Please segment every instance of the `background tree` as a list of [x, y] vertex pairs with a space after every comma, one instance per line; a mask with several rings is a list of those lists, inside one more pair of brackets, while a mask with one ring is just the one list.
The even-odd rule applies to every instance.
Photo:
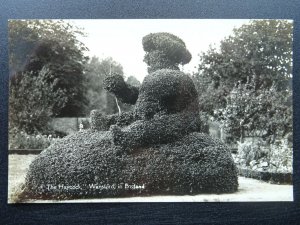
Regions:
[[290, 22], [281, 20], [256, 20], [248, 24], [233, 30], [233, 34], [221, 42], [219, 51], [215, 48], [211, 48], [208, 52], [201, 55], [201, 62], [198, 69], [202, 76], [209, 77], [214, 82], [214, 86], [218, 87], [223, 83], [231, 88], [239, 81], [246, 83], [248, 79], [255, 79], [255, 89], [270, 87], [275, 83], [277, 91], [287, 88], [291, 79], [292, 67], [292, 25]]
[[[10, 86], [10, 100], [9, 104], [10, 108], [9, 117], [10, 128], [10, 132], [12, 135], [16, 134], [22, 130], [28, 134], [39, 133], [45, 133], [50, 132], [48, 125], [49, 118], [53, 116], [54, 111], [53, 107], [62, 107], [66, 104], [67, 100], [66, 94], [61, 88], [53, 93], [53, 84], [47, 82], [48, 77], [51, 72], [50, 70], [43, 68], [36, 77], [32, 75], [34, 74], [27, 72], [23, 73], [13, 81], [19, 83], [18, 79], [22, 79], [22, 85], [18, 85], [18, 88], [11, 88], [15, 86], [11, 81]], [[55, 102], [55, 105], [52, 103]]]
[[[291, 104], [292, 52], [292, 23], [282, 20], [255, 20], [234, 30], [232, 35], [224, 39], [220, 44], [220, 48], [212, 48], [207, 52], [201, 54], [198, 72], [194, 74], [194, 80], [200, 96], [200, 106], [202, 110], [220, 120], [223, 124], [238, 124], [238, 126], [224, 126], [238, 129], [238, 131], [229, 130], [236, 138], [240, 138], [243, 129], [247, 127], [248, 131], [259, 129], [264, 127], [266, 137], [274, 134], [275, 130], [279, 131], [279, 127], [287, 126], [282, 134], [285, 134], [292, 129], [290, 122], [285, 121], [292, 121]], [[281, 117], [283, 112], [288, 117], [283, 121], [274, 119]], [[240, 95], [232, 95], [233, 87]], [[268, 114], [268, 122], [261, 119]], [[278, 98], [273, 102], [275, 95]], [[235, 105], [239, 105], [238, 110]], [[213, 113], [217, 110], [217, 114]]]
[[87, 58], [83, 55], [87, 49], [82, 43], [77, 40], [77, 35], [83, 35], [82, 31], [65, 22], [48, 20], [11, 20], [9, 23], [9, 51], [10, 73], [10, 94], [9, 98], [10, 114], [10, 126], [20, 129], [25, 129], [26, 132], [30, 133], [38, 131], [43, 131], [46, 127], [46, 120], [56, 116], [79, 116], [84, 115], [86, 100], [84, 94], [86, 90], [84, 84], [85, 80], [83, 71]]
[[136, 87], [140, 87], [141, 84], [139, 80], [137, 80], [137, 78], [133, 76], [129, 76], [126, 81], [126, 83]]
[[228, 97], [227, 95], [227, 104], [225, 108], [216, 109], [214, 114], [217, 119], [222, 122], [222, 124], [226, 131], [234, 137], [242, 142], [245, 136], [257, 136], [265, 138], [270, 143], [274, 143], [277, 138], [281, 138], [292, 133], [292, 103], [291, 98], [292, 92], [288, 89], [285, 94], [276, 90], [275, 86], [268, 88], [255, 90], [255, 83], [249, 81], [245, 84], [240, 83], [235, 86]]
[[109, 57], [101, 60], [94, 56], [86, 65], [86, 72], [85, 77], [86, 75], [87, 81], [86, 85], [87, 91], [86, 97], [88, 100], [88, 106], [86, 110], [86, 114], [89, 114], [91, 110], [95, 109], [100, 110], [104, 113], [109, 114], [117, 113], [118, 109], [116, 103], [115, 97], [109, 93], [104, 90], [103, 82], [104, 78], [112, 73], [116, 73], [124, 77], [122, 66]]

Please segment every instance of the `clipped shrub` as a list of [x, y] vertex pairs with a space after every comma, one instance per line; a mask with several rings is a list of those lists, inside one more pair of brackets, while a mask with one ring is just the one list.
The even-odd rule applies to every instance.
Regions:
[[[182, 72], [164, 69], [151, 74], [145, 79], [140, 89], [140, 93], [133, 113], [117, 115], [104, 116], [98, 111], [93, 111], [91, 119], [92, 130], [84, 130], [62, 139], [42, 152], [31, 165], [26, 178], [25, 190], [21, 195], [25, 198], [60, 199], [81, 198], [137, 196], [159, 194], [186, 194], [211, 193], [229, 193], [237, 191], [238, 184], [236, 168], [230, 152], [226, 146], [204, 134], [199, 133], [200, 129], [198, 98], [192, 80]], [[110, 127], [111, 131], [98, 131], [99, 127], [104, 130]], [[128, 185], [141, 187], [130, 189]], [[55, 187], [51, 189], [48, 185]]]
[[171, 114], [184, 111], [199, 112], [198, 103], [198, 96], [193, 82], [191, 78], [187, 75], [180, 71], [176, 71], [168, 69], [162, 69], [150, 74], [146, 76], [141, 86], [140, 91], [139, 97], [135, 106], [135, 113], [138, 118], [151, 118], [155, 114], [160, 113]]
[[117, 126], [112, 126], [110, 130], [112, 131], [114, 144], [122, 146], [128, 148], [133, 147], [142, 147], [173, 142], [183, 137], [192, 132], [196, 132], [200, 130], [200, 122], [197, 114], [189, 113], [179, 113], [168, 115], [164, 115], [154, 118], [150, 120], [138, 120], [125, 127], [122, 129]]
[[178, 65], [181, 64], [183, 65], [187, 63], [191, 60], [191, 56], [190, 52], [186, 48], [185, 43], [178, 37], [172, 34], [164, 32], [158, 33], [152, 33], [144, 37], [142, 43], [143, 43], [143, 47], [146, 53], [144, 60], [148, 65], [148, 72], [153, 72], [159, 69], [165, 68], [179, 70]]
[[135, 104], [136, 100], [137, 100], [139, 91], [138, 92], [138, 87], [129, 84], [124, 81], [124, 78], [120, 75], [115, 73], [113, 74], [105, 77], [104, 82], [104, 89], [114, 94], [121, 102], [129, 104]]
[[165, 194], [170, 195], [209, 193], [227, 193], [236, 192], [238, 185], [236, 168], [229, 150], [224, 145], [205, 134], [192, 133], [183, 138], [171, 143], [136, 149], [132, 147], [131, 151], [125, 151], [120, 147], [113, 145], [111, 141], [112, 136], [110, 132], [94, 132], [87, 130], [70, 135], [60, 140], [41, 153], [31, 164], [26, 178], [25, 189], [19, 198], [25, 200], [26, 198], [45, 199], [100, 198], [111, 197], [141, 196]]

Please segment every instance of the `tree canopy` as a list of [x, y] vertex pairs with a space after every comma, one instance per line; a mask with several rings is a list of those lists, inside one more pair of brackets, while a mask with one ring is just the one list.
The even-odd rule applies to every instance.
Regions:
[[85, 75], [87, 79], [86, 85], [87, 87], [87, 92], [86, 97], [89, 101], [86, 111], [88, 115], [91, 110], [97, 109], [109, 114], [117, 112], [117, 108], [115, 100], [113, 96], [105, 91], [103, 83], [105, 77], [109, 76], [112, 73], [116, 73], [123, 76], [123, 69], [121, 65], [109, 57], [101, 60], [94, 56], [90, 60], [86, 65], [86, 71]]
[[255, 20], [248, 24], [244, 25], [239, 28], [233, 30], [233, 34], [221, 41], [219, 49], [211, 48], [208, 52], [201, 55], [199, 67], [199, 74], [210, 78], [214, 82], [215, 88], [223, 83], [232, 88], [238, 81], [246, 83], [247, 79], [255, 79], [255, 89], [270, 87], [275, 84], [277, 90], [286, 89], [291, 79], [292, 69], [292, 23], [282, 20]]
[[140, 87], [141, 84], [139, 80], [136, 80], [138, 79], [134, 76], [129, 76], [126, 81], [126, 83], [136, 87]]
[[[29, 58], [33, 55], [35, 50], [43, 43], [49, 43], [49, 44], [53, 51], [57, 56], [64, 57], [68, 56], [74, 60], [78, 60], [78, 62], [83, 62], [87, 59], [83, 57], [83, 52], [87, 50], [86, 46], [77, 39], [78, 36], [83, 36], [84, 32], [80, 29], [62, 20], [9, 20], [8, 26], [9, 28], [9, 54], [10, 74], [13, 74], [24, 69], [24, 67], [28, 62]], [[48, 59], [58, 61], [60, 58], [51, 57], [51, 53], [44, 52], [45, 55], [49, 55], [44, 60]], [[58, 52], [60, 46], [65, 54], [63, 55]]]
[[263, 134], [267, 137], [286, 134], [292, 130], [291, 92], [292, 67], [292, 23], [285, 20], [253, 20], [251, 22], [233, 30], [233, 34], [221, 41], [219, 48], [215, 48], [211, 47], [208, 51], [200, 55], [200, 62], [197, 73], [193, 77], [200, 96], [200, 106], [202, 110], [220, 121], [234, 137], [239, 138], [246, 129], [249, 132], [263, 130]]
[[[19, 118], [19, 121], [14, 121], [13, 124], [17, 124], [27, 120], [26, 116], [33, 115], [36, 108], [37, 104], [43, 105], [44, 109], [48, 111], [48, 116], [79, 116], [84, 115], [84, 110], [87, 102], [84, 94], [86, 90], [84, 84], [85, 80], [84, 73], [84, 66], [87, 60], [84, 53], [87, 49], [84, 44], [78, 41], [77, 37], [84, 34], [81, 30], [64, 21], [50, 20], [9, 20], [9, 52], [10, 74], [10, 114], [15, 113], [23, 114], [24, 118]], [[44, 94], [46, 90], [52, 93], [55, 98], [46, 98]], [[40, 97], [33, 98], [38, 102], [30, 101], [27, 95], [35, 95]], [[30, 79], [32, 83], [30, 89], [24, 89]], [[26, 108], [31, 109], [31, 112], [23, 112]], [[29, 107], [21, 107], [26, 104]], [[18, 96], [19, 99], [14, 99]]]

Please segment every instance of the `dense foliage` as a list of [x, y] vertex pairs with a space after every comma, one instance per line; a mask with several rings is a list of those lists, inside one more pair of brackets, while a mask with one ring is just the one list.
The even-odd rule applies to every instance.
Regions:
[[287, 142], [289, 141], [284, 139], [276, 141], [271, 144], [269, 144], [258, 138], [250, 140], [247, 140], [242, 143], [238, 141], [238, 153], [235, 158], [235, 161], [240, 168], [245, 168], [260, 172], [264, 171], [280, 173], [293, 173], [293, 150], [292, 145]]
[[110, 76], [110, 74], [118, 74], [123, 77], [123, 70], [122, 66], [111, 58], [106, 58], [101, 60], [94, 56], [90, 60], [85, 66], [86, 86], [87, 90], [86, 95], [87, 100], [88, 98], [88, 105], [86, 109], [86, 113], [88, 116], [91, 111], [96, 109], [100, 111], [105, 114], [105, 113], [110, 114], [116, 113], [118, 109], [116, 103], [114, 96], [107, 92], [104, 88], [104, 81], [105, 77]]
[[137, 87], [140, 87], [141, 84], [139, 80], [137, 80], [137, 78], [133, 76], [129, 76], [126, 81], [127, 84]]
[[273, 143], [277, 138], [281, 138], [292, 133], [292, 107], [291, 90], [289, 90], [278, 92], [274, 86], [267, 88], [255, 90], [255, 86], [254, 82], [248, 82], [244, 84], [239, 83], [236, 87], [234, 87], [227, 99], [227, 106], [222, 109], [215, 110], [215, 115], [217, 119], [223, 122], [223, 126], [226, 130], [228, 132], [235, 137], [239, 137], [242, 141], [245, 136], [259, 136], [265, 138], [269, 143]]
[[[83, 116], [86, 103], [84, 82], [85, 82], [83, 70], [87, 59], [83, 54], [87, 49], [82, 43], [77, 40], [77, 35], [83, 35], [82, 31], [66, 22], [51, 20], [11, 20], [9, 23], [9, 46], [10, 78], [10, 119], [11, 125], [21, 129], [26, 126], [26, 132], [32, 132], [36, 130], [42, 130], [45, 124], [44, 119], [54, 116]], [[40, 120], [44, 122], [38, 124], [32, 124], [32, 118], [37, 121]]]
[[292, 67], [292, 23], [282, 20], [255, 20], [248, 24], [233, 30], [233, 34], [222, 41], [219, 49], [211, 48], [208, 52], [201, 55], [201, 62], [199, 66], [199, 75], [210, 78], [216, 88], [223, 84], [232, 88], [238, 80], [245, 84], [248, 78], [255, 81], [255, 89], [271, 87], [275, 82], [277, 90], [283, 90], [287, 88], [291, 79]]
[[[236, 191], [238, 186], [237, 171], [229, 150], [224, 145], [205, 134], [192, 133], [183, 138], [167, 144], [154, 145], [150, 147], [140, 148], [135, 148], [128, 152], [112, 143], [110, 132], [100, 132], [82, 131], [57, 141], [46, 150], [36, 157], [31, 165], [27, 174], [24, 192], [19, 196], [20, 200], [33, 199], [59, 199], [94, 198], [158, 195], [193, 195], [201, 193], [231, 193]], [[56, 188], [49, 188], [46, 184], [50, 184]], [[134, 185], [139, 186], [134, 189]]]
[[122, 75], [115, 73], [113, 73], [106, 77], [105, 76], [104, 83], [105, 89], [109, 92], [114, 94], [118, 100], [119, 100], [124, 103], [132, 104], [136, 104], [135, 103], [138, 97], [139, 92], [138, 88], [127, 83], [125, 81]]
[[174, 35], [169, 33], [162, 32], [160, 33], [153, 33], [146, 35], [143, 39], [142, 44], [143, 42], [143, 47], [146, 53], [144, 59], [144, 60], [148, 66], [148, 73], [153, 72], [159, 69], [172, 69], [179, 70], [178, 64], [183, 65], [187, 63], [191, 60], [191, 56], [190, 52], [186, 48], [185, 43], [178, 37]]
[[200, 108], [205, 112], [221, 122], [222, 124], [235, 139], [243, 138], [245, 130], [249, 133], [260, 132], [263, 136], [271, 141], [284, 136], [292, 131], [291, 87], [292, 69], [292, 25], [289, 21], [279, 20], [255, 20], [239, 28], [234, 30], [232, 35], [222, 41], [219, 49], [215, 48], [211, 48], [208, 52], [202, 54], [198, 71], [194, 76], [195, 83], [200, 96]]
[[51, 75], [51, 71], [44, 67], [36, 76], [30, 72], [26, 72], [17, 77], [10, 82], [9, 97], [10, 98], [9, 105], [9, 121], [10, 129], [16, 129], [22, 131], [24, 131], [29, 134], [43, 132], [48, 132], [48, 121], [51, 116], [55, 115], [56, 109], [65, 106], [67, 99], [64, 89], [57, 89], [54, 93], [53, 89], [54, 83], [48, 82], [47, 78]]

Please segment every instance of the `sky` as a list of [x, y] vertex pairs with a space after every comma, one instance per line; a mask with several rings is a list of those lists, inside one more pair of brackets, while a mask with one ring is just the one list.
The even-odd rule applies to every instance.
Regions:
[[97, 20], [69, 20], [72, 24], [83, 29], [87, 37], [77, 37], [90, 49], [86, 54], [91, 57], [96, 55], [100, 60], [108, 57], [112, 57], [117, 62], [121, 64], [126, 77], [135, 76], [138, 80], [142, 81], [147, 74], [147, 65], [142, 61], [145, 53], [142, 46], [142, 38], [149, 33], [162, 32], [169, 32], [181, 38], [185, 42], [187, 49], [192, 53], [192, 60], [182, 68], [183, 71], [191, 73], [198, 70], [196, 68], [199, 62], [199, 53], [208, 51], [210, 45], [218, 47], [221, 40], [232, 34], [233, 28], [238, 28], [244, 24], [249, 23], [249, 20], [230, 20], [218, 19], [214, 20], [198, 19], [101, 19]]

